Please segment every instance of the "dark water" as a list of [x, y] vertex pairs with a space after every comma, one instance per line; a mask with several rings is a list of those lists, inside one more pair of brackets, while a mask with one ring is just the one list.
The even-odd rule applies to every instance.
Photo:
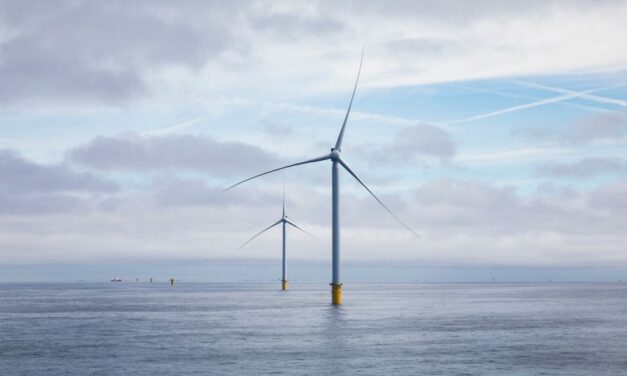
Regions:
[[384, 375], [627, 375], [627, 284], [348, 284], [344, 286], [344, 306], [331, 307], [328, 285], [291, 283], [289, 292], [276, 291], [278, 284], [179, 284], [173, 288], [165, 284], [78, 284], [0, 284], [0, 375], [325, 375], [329, 374]]

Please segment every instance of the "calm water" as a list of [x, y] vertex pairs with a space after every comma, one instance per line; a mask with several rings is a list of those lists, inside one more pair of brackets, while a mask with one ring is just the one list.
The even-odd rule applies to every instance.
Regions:
[[0, 284], [0, 375], [254, 375], [259, 374], [312, 375], [341, 374], [372, 375], [627, 375], [627, 284], [345, 284], [344, 289], [344, 306], [331, 307], [329, 288], [323, 284], [291, 284], [288, 292], [277, 291], [278, 284], [179, 284], [173, 288], [165, 284]]

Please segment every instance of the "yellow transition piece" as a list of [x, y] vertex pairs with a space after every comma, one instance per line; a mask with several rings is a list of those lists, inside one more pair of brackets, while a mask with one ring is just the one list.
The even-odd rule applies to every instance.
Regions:
[[339, 305], [341, 304], [341, 290], [342, 284], [331, 284], [332, 290], [331, 288], [332, 296], [332, 304]]

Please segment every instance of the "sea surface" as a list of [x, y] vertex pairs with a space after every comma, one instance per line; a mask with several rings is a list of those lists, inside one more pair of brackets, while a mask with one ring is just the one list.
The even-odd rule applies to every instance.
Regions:
[[332, 375], [627, 375], [627, 284], [550, 284], [376, 284], [348, 283], [344, 285], [342, 307], [330, 306], [329, 285], [309, 283], [291, 283], [289, 292], [279, 291], [279, 283], [192, 284], [179, 282], [174, 288], [165, 283], [122, 283], [21, 284], [0, 284], [0, 375]]

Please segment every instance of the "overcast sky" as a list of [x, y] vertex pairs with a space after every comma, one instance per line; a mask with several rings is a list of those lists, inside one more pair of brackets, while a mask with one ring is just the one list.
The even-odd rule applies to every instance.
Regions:
[[318, 1], [296, 2], [264, 1], [0, 1], [0, 265], [131, 260], [222, 260], [279, 259], [280, 231], [277, 227], [238, 252], [240, 243], [280, 218], [283, 180], [286, 185], [289, 218], [316, 236], [312, 239], [293, 230], [287, 234], [290, 260], [330, 262], [330, 162], [308, 165], [249, 182], [225, 193], [222, 189], [252, 174], [328, 152], [334, 143], [349, 101], [363, 45], [366, 49], [361, 78], [343, 145], [343, 156], [375, 193], [421, 237], [416, 239], [388, 215], [348, 174], [342, 173], [342, 250], [345, 261], [380, 263], [409, 261], [426, 265], [494, 265], [529, 267], [627, 266], [627, 52], [627, 3], [623, 1]]

